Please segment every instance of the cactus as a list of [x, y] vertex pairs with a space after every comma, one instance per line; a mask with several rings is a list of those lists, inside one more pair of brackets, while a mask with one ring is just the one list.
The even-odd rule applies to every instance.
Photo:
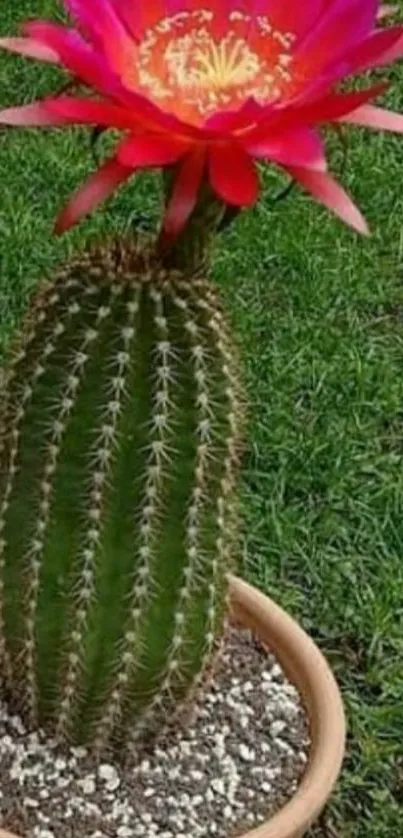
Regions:
[[31, 725], [44, 724], [60, 738], [91, 745], [99, 750], [126, 743], [134, 748], [170, 721], [201, 682], [224, 628], [226, 609], [227, 577], [234, 553], [234, 483], [239, 456], [240, 396], [234, 352], [215, 289], [202, 278], [185, 279], [179, 270], [165, 269], [147, 245], [136, 240], [91, 248], [64, 267], [37, 293], [6, 368], [0, 429], [0, 653], [11, 698]]

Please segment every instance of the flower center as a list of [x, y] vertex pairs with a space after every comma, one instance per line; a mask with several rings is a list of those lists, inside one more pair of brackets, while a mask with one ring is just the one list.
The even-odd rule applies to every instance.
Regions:
[[225, 24], [218, 24], [212, 11], [199, 10], [191, 12], [183, 12], [161, 21], [146, 33], [136, 52], [135, 61], [130, 61], [125, 70], [123, 80], [128, 87], [143, 92], [157, 103], [184, 119], [199, 124], [216, 111], [239, 108], [246, 99], [253, 98], [262, 105], [282, 97], [292, 81], [290, 70], [292, 59], [290, 51], [294, 40], [293, 34], [276, 31], [267, 17], [260, 16], [255, 18], [238, 11], [231, 12]]
[[245, 40], [237, 37], [232, 31], [218, 42], [214, 41], [210, 35], [204, 28], [193, 34], [172, 40], [165, 53], [165, 58], [169, 72], [171, 82], [185, 91], [190, 88], [200, 88], [202, 92], [207, 89], [217, 94], [224, 93], [229, 89], [242, 86], [255, 80], [262, 68], [259, 56], [251, 50]]

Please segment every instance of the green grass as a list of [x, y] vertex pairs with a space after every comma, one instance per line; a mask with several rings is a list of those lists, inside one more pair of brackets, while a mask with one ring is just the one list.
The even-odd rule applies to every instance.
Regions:
[[[270, 197], [277, 184], [271, 175], [266, 175], [266, 197], [226, 234], [216, 253], [215, 273], [228, 299], [243, 349], [250, 400], [250, 443], [244, 462], [242, 495], [245, 518], [243, 550], [244, 573], [292, 612], [326, 652], [341, 683], [349, 717], [349, 749], [341, 785], [314, 838], [398, 838], [403, 824], [403, 467], [403, 139], [373, 135], [352, 130], [345, 183], [365, 211], [374, 233], [369, 240], [361, 240], [297, 191], [284, 203], [273, 207]], [[87, 135], [79, 129], [66, 132], [0, 131], [1, 198], [0, 203], [0, 339], [6, 342], [26, 306], [30, 292], [41, 275], [90, 236], [126, 230], [142, 212], [154, 219], [158, 216], [158, 196], [155, 178], [141, 178], [119, 193], [105, 209], [61, 241], [50, 236], [53, 214], [92, 167]], [[60, 77], [52, 69], [0, 55], [0, 105], [26, 101], [57, 86]], [[22, 0], [1, 5], [0, 32], [13, 32], [17, 19], [50, 14], [55, 4], [49, 0]], [[403, 81], [403, 68], [388, 73], [394, 84], [389, 103], [398, 108]]]

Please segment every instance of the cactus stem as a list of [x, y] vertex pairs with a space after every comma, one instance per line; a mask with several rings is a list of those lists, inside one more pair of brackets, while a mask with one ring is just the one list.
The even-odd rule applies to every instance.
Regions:
[[[92, 330], [86, 330], [82, 340], [80, 350], [74, 353], [72, 360], [68, 367], [68, 373], [59, 404], [59, 411], [53, 422], [40, 486], [39, 508], [35, 532], [27, 555], [28, 563], [27, 612], [25, 622], [26, 635], [24, 641], [22, 656], [27, 688], [28, 713], [32, 726], [37, 724], [37, 689], [35, 659], [35, 636], [36, 614], [44, 547], [45, 534], [49, 524], [51, 511], [52, 482], [56, 471], [63, 438], [75, 403], [79, 386], [83, 378], [88, 357], [86, 351], [94, 336]], [[56, 344], [50, 340], [45, 346], [43, 355], [47, 360], [55, 350]], [[66, 328], [61, 323], [57, 323], [54, 329], [54, 337], [62, 335]], [[69, 307], [69, 314], [79, 314], [80, 308], [75, 304]]]
[[[31, 377], [22, 390], [18, 407], [10, 424], [9, 433], [11, 444], [9, 455], [8, 470], [3, 498], [0, 508], [0, 534], [4, 532], [10, 498], [14, 488], [20, 444], [21, 427], [32, 399], [36, 385], [46, 372], [46, 365], [49, 358], [55, 351], [58, 338], [66, 331], [63, 325], [58, 319], [49, 338], [46, 342], [40, 358], [35, 364]], [[26, 626], [29, 632], [25, 647], [26, 659], [33, 662], [34, 644], [32, 635], [33, 627], [31, 611], [35, 611], [34, 601], [37, 599], [33, 595], [38, 583], [38, 555], [46, 526], [43, 514], [43, 497], [41, 503], [41, 513], [37, 522], [37, 530], [28, 556], [30, 574], [28, 581], [28, 606], [29, 612], [26, 622]], [[3, 588], [4, 555], [7, 543], [2, 535], [0, 542], [0, 655], [3, 659], [6, 682], [11, 683], [13, 677], [11, 661], [5, 647], [4, 639]], [[14, 376], [17, 365], [26, 356], [27, 348], [35, 339], [38, 327], [45, 318], [44, 312], [39, 310], [25, 337], [24, 344], [15, 354], [12, 361], [7, 380], [8, 384]], [[30, 692], [30, 710], [31, 722], [35, 723], [34, 687]], [[48, 304], [51, 308], [56, 306], [60, 298], [54, 291], [49, 297]], [[68, 314], [76, 314], [76, 306], [68, 308]], [[33, 677], [31, 672], [30, 683]]]
[[200, 517], [205, 497], [206, 480], [209, 462], [212, 455], [212, 435], [213, 427], [211, 419], [210, 404], [211, 395], [209, 391], [207, 369], [198, 325], [192, 316], [187, 300], [173, 292], [172, 298], [175, 305], [185, 318], [185, 329], [190, 339], [192, 358], [196, 384], [197, 436], [197, 446], [195, 466], [195, 482], [187, 514], [186, 547], [186, 562], [184, 566], [183, 577], [176, 606], [174, 631], [165, 666], [165, 674], [159, 689], [156, 693], [131, 733], [129, 746], [134, 750], [139, 739], [152, 723], [154, 715], [160, 712], [166, 703], [166, 697], [172, 703], [174, 699], [175, 686], [181, 678], [180, 665], [180, 654], [187, 638], [187, 622], [185, 616], [194, 587], [200, 582], [199, 568], [203, 561], [199, 540]]
[[[82, 661], [85, 650], [84, 634], [88, 616], [94, 596], [95, 564], [96, 553], [101, 536], [100, 525], [103, 501], [108, 475], [110, 471], [117, 434], [117, 429], [126, 387], [126, 381], [130, 360], [130, 347], [136, 332], [133, 325], [139, 306], [140, 290], [136, 286], [134, 299], [127, 304], [127, 322], [121, 333], [121, 343], [118, 353], [113, 359], [114, 373], [112, 389], [108, 394], [108, 401], [102, 420], [101, 428], [97, 436], [92, 465], [89, 505], [87, 512], [88, 528], [85, 535], [75, 596], [75, 611], [67, 661], [67, 669], [61, 694], [60, 709], [56, 731], [57, 738], [62, 739], [68, 736], [74, 720], [74, 711], [77, 700], [77, 680], [82, 667]], [[107, 306], [101, 306], [98, 310], [97, 321], [99, 325], [109, 316], [111, 309]], [[117, 287], [112, 286], [112, 294]]]
[[[17, 345], [12, 352], [5, 375], [4, 390], [6, 390], [14, 380], [19, 363], [28, 356], [29, 348], [36, 338], [38, 333], [38, 328], [47, 318], [49, 314], [59, 301], [60, 296], [52, 290], [46, 301], [46, 312], [41, 305], [37, 305], [33, 315], [30, 311], [29, 320], [22, 332], [23, 338], [18, 340]], [[7, 405], [1, 404], [0, 423], [0, 455], [3, 453], [9, 416]], [[71, 279], [68, 283], [69, 287], [75, 287], [79, 284], [77, 280]], [[32, 381], [33, 386], [39, 379], [40, 375], [37, 374]], [[42, 302], [42, 296], [38, 295], [39, 300]]]
[[107, 747], [116, 725], [121, 719], [131, 677], [139, 656], [142, 623], [146, 609], [152, 595], [153, 581], [152, 574], [153, 552], [153, 540], [156, 530], [155, 524], [158, 517], [159, 497], [164, 477], [163, 463], [170, 458], [167, 438], [170, 421], [170, 389], [172, 378], [171, 364], [172, 360], [172, 346], [169, 339], [168, 322], [164, 315], [163, 298], [160, 291], [152, 287], [148, 291], [154, 310], [154, 323], [156, 327], [158, 338], [156, 350], [157, 356], [156, 384], [148, 463], [145, 476], [145, 495], [139, 523], [140, 536], [139, 557], [134, 577], [131, 598], [130, 614], [119, 656], [119, 663], [114, 676], [108, 701], [96, 731], [95, 749], [99, 754]]
[[[224, 474], [221, 481], [221, 491], [216, 504], [218, 533], [216, 544], [216, 553], [212, 566], [212, 581], [209, 586], [209, 598], [207, 606], [208, 622], [205, 640], [205, 648], [199, 671], [190, 687], [184, 702], [178, 706], [168, 725], [161, 733], [163, 737], [175, 721], [181, 717], [188, 706], [192, 704], [213, 666], [213, 655], [215, 647], [218, 654], [222, 645], [222, 639], [216, 636], [217, 603], [216, 602], [218, 577], [222, 569], [230, 566], [228, 563], [230, 558], [228, 546], [230, 539], [227, 530], [232, 514], [232, 497], [235, 481], [235, 467], [237, 460], [237, 446], [240, 438], [242, 409], [239, 397], [239, 384], [234, 368], [233, 356], [226, 342], [225, 325], [217, 310], [215, 302], [211, 305], [195, 293], [194, 298], [196, 306], [206, 313], [208, 320], [208, 325], [221, 358], [222, 371], [227, 385], [226, 389], [229, 411], [228, 417], [229, 429], [226, 443], [227, 453], [224, 465]], [[195, 285], [205, 287], [204, 281], [195, 279]], [[200, 381], [201, 368], [196, 371], [196, 380]], [[194, 345], [193, 354], [197, 356], [200, 352]], [[226, 614], [229, 614], [229, 603], [227, 602]], [[222, 637], [225, 635], [226, 624], [224, 624]]]
[[[228, 549], [229, 539], [226, 531], [228, 509], [234, 488], [234, 468], [237, 456], [236, 450], [240, 433], [238, 422], [239, 413], [236, 392], [231, 372], [232, 359], [223, 339], [222, 327], [215, 308], [211, 308], [208, 313], [210, 318], [208, 325], [212, 332], [221, 359], [223, 376], [227, 384], [226, 393], [229, 408], [228, 419], [229, 428], [226, 443], [227, 452], [224, 465], [224, 472], [221, 482], [221, 493], [218, 498], [216, 507], [218, 534], [216, 542], [216, 554], [213, 564], [213, 581], [210, 587], [210, 598], [208, 608], [209, 623], [206, 636], [206, 648], [202, 672], [210, 660], [215, 641], [216, 606], [217, 578], [223, 567], [228, 567]], [[202, 301], [198, 298], [197, 303], [199, 307]]]
[[5, 392], [0, 407], [1, 488], [0, 493], [0, 649], [2, 672], [6, 674], [5, 653], [10, 659], [9, 687], [28, 724], [48, 725], [57, 739], [88, 744], [98, 756], [126, 745], [133, 751], [179, 718], [210, 675], [225, 624], [227, 576], [235, 551], [235, 475], [239, 461], [241, 401], [236, 355], [218, 298], [207, 280], [160, 267], [153, 243], [114, 242], [81, 255], [36, 295], [1, 382]]

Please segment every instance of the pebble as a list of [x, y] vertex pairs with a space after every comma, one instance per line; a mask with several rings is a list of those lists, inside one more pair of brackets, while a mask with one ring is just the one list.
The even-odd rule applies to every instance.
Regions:
[[106, 789], [109, 791], [115, 791], [120, 785], [120, 778], [117, 771], [113, 765], [107, 764], [101, 764], [98, 770], [98, 774], [101, 780], [105, 781]]
[[57, 778], [56, 779], [56, 783], [59, 789], [63, 789], [67, 787], [68, 786], [70, 781], [68, 777], [59, 777]]
[[203, 804], [203, 796], [201, 795], [195, 795], [192, 799], [192, 806], [196, 808], [197, 808]]
[[141, 818], [145, 824], [150, 825], [151, 825], [152, 821], [152, 815], [146, 812], [141, 815]]
[[268, 794], [270, 793], [272, 789], [272, 785], [269, 782], [265, 781], [262, 784], [261, 788], [264, 793]]
[[[87, 749], [79, 746], [75, 747], [71, 747], [70, 751], [73, 757], [78, 760], [82, 760], [85, 759], [88, 753]], [[100, 838], [101, 833], [98, 837], [99, 838]]]
[[218, 778], [212, 780], [211, 785], [212, 790], [218, 794], [222, 796], [225, 796], [225, 785], [222, 779]]
[[[223, 838], [259, 826], [297, 786], [307, 761], [309, 750], [308, 729], [300, 699], [272, 657], [252, 643], [249, 633], [231, 629], [213, 681], [195, 708], [188, 729], [176, 730], [137, 763], [129, 762], [125, 768], [108, 760], [97, 766], [86, 748], [74, 747], [60, 753], [54, 741], [40, 732], [28, 734], [19, 716], [12, 714], [0, 703], [0, 821], [3, 827], [32, 838], [52, 838], [66, 834], [66, 838], [214, 838]], [[15, 817], [9, 803], [16, 800]]]
[[38, 800], [31, 798], [25, 798], [23, 801], [23, 805], [27, 807], [29, 807], [38, 808], [40, 804]]
[[279, 720], [272, 722], [270, 726], [270, 731], [271, 735], [275, 738], [279, 736], [282, 732], [283, 733], [287, 726], [286, 722], [282, 720]]
[[89, 775], [77, 781], [77, 785], [81, 788], [85, 795], [90, 795], [94, 794], [96, 787], [95, 780], [93, 776]]
[[214, 800], [215, 796], [214, 791], [210, 788], [208, 788], [206, 792], [206, 800], [208, 803], [212, 803]]
[[65, 770], [67, 766], [66, 760], [58, 758], [60, 759], [56, 759], [55, 764], [55, 768], [57, 772], [60, 772]]
[[242, 760], [246, 762], [252, 762], [254, 758], [254, 751], [245, 745], [246, 744], [241, 743], [239, 747], [239, 753]]

